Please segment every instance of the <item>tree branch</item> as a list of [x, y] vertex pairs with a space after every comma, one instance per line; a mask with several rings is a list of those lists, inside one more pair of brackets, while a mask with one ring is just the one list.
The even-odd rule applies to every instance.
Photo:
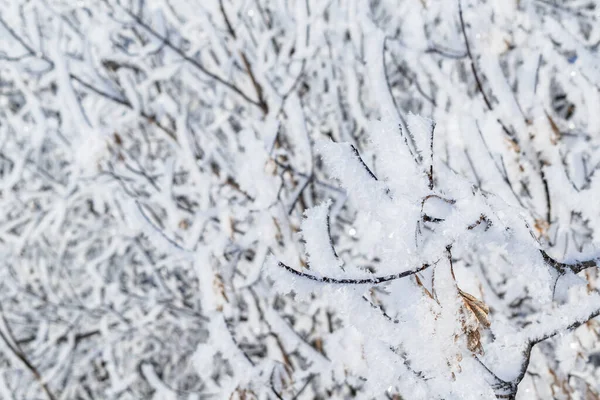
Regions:
[[424, 264], [419, 268], [392, 275], [382, 276], [375, 276], [367, 278], [342, 278], [320, 277], [295, 270], [282, 262], [278, 262], [278, 266], [297, 276], [318, 282], [333, 284], [347, 284], [360, 285], [364, 284], [369, 285], [376, 285], [414, 275], [430, 267], [430, 264]]
[[546, 264], [552, 267], [558, 271], [562, 274], [569, 270], [576, 274], [588, 268], [597, 267], [600, 260], [600, 258], [594, 258], [589, 260], [577, 261], [570, 263], [560, 262], [549, 256], [545, 250], [539, 249], [540, 252]]
[[124, 11], [138, 24], [151, 34], [153, 36], [163, 42], [168, 47], [203, 73], [236, 93], [248, 102], [259, 107], [264, 111], [263, 107], [260, 102], [253, 100], [240, 89], [238, 87], [206, 69], [201, 63], [189, 56], [182, 50], [176, 46], [167, 38], [162, 36], [140, 18], [128, 9], [123, 7]]
[[[240, 49], [239, 53], [242, 59], [245, 68], [249, 76], [258, 98], [258, 104], [261, 109], [265, 115], [268, 113], [269, 109], [267, 104], [264, 98], [264, 93], [262, 87], [258, 82], [254, 74], [251, 66], [244, 52], [243, 53]], [[228, 30], [231, 36], [235, 39], [237, 39], [237, 36], [233, 27], [230, 22], [224, 9], [223, 0], [219, 0], [219, 7], [224, 19]]]

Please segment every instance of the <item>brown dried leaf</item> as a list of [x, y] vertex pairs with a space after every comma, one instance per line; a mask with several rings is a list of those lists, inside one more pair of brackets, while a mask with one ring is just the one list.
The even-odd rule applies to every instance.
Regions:
[[556, 145], [558, 141], [561, 137], [562, 135], [558, 126], [555, 122], [547, 112], [545, 112], [546, 116], [548, 120], [553, 133], [553, 136], [551, 137], [551, 141], [553, 145]]
[[534, 225], [535, 230], [536, 230], [540, 237], [541, 236], [545, 237], [547, 236], [547, 232], [550, 226], [546, 220], [542, 219], [536, 219]]
[[419, 277], [416, 273], [414, 276], [418, 285], [419, 286], [420, 286], [427, 295], [432, 299], [434, 298], [431, 292], [424, 286]]
[[479, 354], [483, 354], [483, 349], [481, 343], [481, 327], [487, 328], [491, 325], [488, 317], [489, 313], [489, 307], [482, 301], [476, 298], [470, 294], [458, 289], [464, 304], [463, 311], [472, 313], [476, 318], [477, 322], [475, 325], [469, 324], [465, 321], [463, 323], [463, 330], [467, 338], [467, 346], [470, 351], [475, 352]]
[[265, 172], [270, 175], [274, 175], [273, 176], [277, 174], [277, 166], [276, 162], [272, 159], [269, 159], [265, 164]]
[[506, 137], [505, 139], [507, 142], [510, 148], [516, 153], [520, 153], [520, 147], [513, 139]]
[[485, 303], [471, 295], [459, 289], [459, 292], [464, 302], [467, 309], [474, 314], [478, 321], [480, 325], [488, 329], [490, 325], [489, 316], [489, 307]]
[[229, 300], [226, 293], [225, 286], [223, 282], [223, 279], [221, 275], [217, 273], [215, 276], [213, 284], [215, 288], [221, 295], [225, 300], [227, 302], [229, 302]]
[[467, 333], [467, 346], [470, 351], [475, 352], [480, 354], [484, 352], [483, 351], [480, 340], [481, 337], [478, 329], [474, 330]]

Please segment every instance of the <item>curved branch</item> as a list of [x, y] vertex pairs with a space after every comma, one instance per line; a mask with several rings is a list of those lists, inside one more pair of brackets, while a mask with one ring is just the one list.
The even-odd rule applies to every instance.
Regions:
[[[239, 53], [242, 59], [245, 68], [249, 76], [258, 98], [258, 104], [261, 109], [265, 115], [268, 114], [269, 109], [266, 101], [264, 97], [264, 92], [262, 86], [258, 82], [253, 71], [250, 63], [244, 52], [243, 53], [240, 49]], [[233, 27], [231, 24], [226, 12], [223, 4], [223, 0], [219, 0], [220, 10], [225, 21], [228, 30], [233, 39], [237, 39], [237, 36]]]
[[376, 181], [378, 181], [379, 180], [375, 174], [372, 171], [366, 164], [360, 155], [359, 151], [357, 149], [354, 145], [350, 144], [350, 147], [353, 153], [363, 167], [371, 177], [372, 178]]
[[333, 284], [350, 284], [359, 285], [363, 284], [372, 285], [376, 285], [414, 275], [430, 267], [430, 264], [424, 264], [419, 268], [392, 275], [382, 276], [377, 276], [366, 278], [342, 278], [320, 277], [302, 272], [292, 268], [282, 262], [278, 262], [278, 266], [297, 276], [318, 282]]
[[163, 37], [160, 33], [156, 32], [153, 28], [136, 15], [126, 8], [122, 7], [125, 12], [139, 25], [157, 39], [164, 43], [168, 47], [207, 76], [225, 86], [236, 93], [248, 102], [258, 107], [263, 111], [265, 111], [264, 105], [260, 102], [252, 99], [238, 87], [232, 83], [227, 81], [204, 67], [200, 62], [189, 56], [182, 50], [170, 41], [167, 37]]
[[523, 361], [520, 367], [519, 374], [511, 383], [513, 386], [513, 391], [510, 398], [514, 399], [518, 390], [518, 386], [525, 376], [530, 362], [532, 351], [535, 345], [553, 337], [565, 331], [570, 331], [579, 327], [594, 318], [600, 315], [600, 308], [598, 308], [589, 313], [586, 317], [575, 321], [564, 327], [560, 327], [552, 330], [544, 334], [534, 337], [528, 339], [526, 346], [523, 352]]
[[598, 263], [600, 260], [600, 258], [594, 258], [589, 260], [577, 261], [570, 263], [560, 262], [548, 255], [546, 251], [539, 249], [540, 252], [543, 258], [545, 263], [550, 266], [557, 270], [560, 274], [564, 274], [569, 270], [576, 274], [586, 269], [594, 267], [598, 267]]
[[[495, 110], [494, 109], [490, 100], [488, 96], [484, 91], [481, 79], [476, 67], [474, 59], [468, 39], [466, 31], [466, 28], [463, 16], [462, 6], [462, 2], [459, 0], [458, 3], [460, 24], [466, 47], [466, 52], [470, 62], [471, 69], [473, 74], [479, 91], [482, 95], [485, 104], [487, 108], [491, 111]], [[502, 129], [507, 135], [510, 140], [516, 145], [519, 146], [519, 141], [515, 134], [511, 132], [503, 122], [498, 118], [497, 121], [500, 125]]]

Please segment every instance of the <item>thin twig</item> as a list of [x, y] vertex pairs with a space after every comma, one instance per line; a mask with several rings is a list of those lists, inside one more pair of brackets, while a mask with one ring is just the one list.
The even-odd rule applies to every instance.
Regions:
[[41, 374], [38, 370], [29, 360], [17, 341], [15, 339], [9, 324], [5, 316], [1, 304], [0, 306], [0, 312], [4, 327], [6, 328], [7, 336], [0, 328], [0, 336], [8, 347], [32, 374], [46, 395], [49, 400], [55, 400], [57, 399], [50, 390], [48, 386], [44, 381]]
[[[462, 5], [461, 1], [459, 0], [458, 4], [459, 6], [459, 13], [461, 28], [463, 35], [466, 47], [467, 54], [470, 61], [470, 66], [476, 82], [478, 89], [481, 93], [487, 108], [491, 111], [494, 109], [487, 95], [483, 89], [483, 85], [478, 72], [475, 66], [475, 62], [471, 50], [467, 35], [463, 16]], [[512, 140], [515, 145], [518, 145], [518, 140], [514, 134], [508, 130], [508, 129], [500, 119], [497, 119], [497, 121], [501, 126], [503, 130], [508, 136], [510, 140]]]
[[240, 89], [238, 87], [206, 69], [200, 62], [189, 56], [182, 50], [172, 43], [168, 38], [164, 37], [154, 30], [151, 26], [147, 24], [140, 18], [124, 6], [123, 9], [134, 21], [176, 53], [203, 73], [238, 94], [245, 100], [254, 105], [258, 106], [262, 111], [263, 107], [258, 101], [252, 99]]
[[376, 285], [413, 275], [430, 267], [430, 264], [424, 264], [419, 268], [392, 275], [380, 276], [376, 276], [365, 278], [356, 278], [358, 279], [350, 278], [333, 278], [325, 276], [321, 277], [301, 272], [290, 267], [282, 262], [279, 262], [278, 265], [294, 275], [311, 280], [323, 283], [336, 284], [350, 284], [359, 285], [363, 284], [372, 285]]
[[[256, 79], [255, 75], [249, 62], [244, 52], [243, 53], [240, 49], [239, 53], [241, 57], [244, 64], [245, 69], [249, 76], [258, 98], [258, 104], [261, 109], [265, 115], [268, 113], [269, 109], [267, 104], [264, 98], [264, 93], [262, 87]], [[228, 30], [233, 39], [238, 39], [235, 31], [228, 18], [223, 4], [223, 0], [219, 0], [220, 10], [222, 14], [226, 24]]]

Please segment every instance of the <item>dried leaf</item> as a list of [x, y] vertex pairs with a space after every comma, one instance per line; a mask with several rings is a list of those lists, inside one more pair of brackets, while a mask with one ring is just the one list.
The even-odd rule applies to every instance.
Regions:
[[427, 295], [432, 299], [434, 298], [431, 292], [424, 286], [419, 277], [416, 273], [414, 276], [418, 285], [419, 286], [420, 286]]
[[467, 338], [467, 347], [470, 351], [482, 354], [483, 350], [481, 343], [481, 333], [480, 331], [481, 327], [487, 328], [491, 325], [488, 317], [489, 311], [489, 307], [482, 301], [476, 298], [470, 294], [458, 289], [464, 304], [463, 311], [464, 313], [469, 312], [473, 314], [476, 318], [476, 322], [474, 326], [472, 323], [463, 322], [463, 330]]
[[545, 112], [546, 116], [548, 120], [553, 133], [553, 136], [551, 137], [551, 141], [553, 145], [556, 145], [558, 141], [561, 137], [562, 135], [559, 128], [555, 122], [547, 112]]
[[459, 289], [459, 292], [465, 304], [467, 309], [474, 314], [480, 324], [486, 328], [490, 327], [490, 323], [488, 315], [489, 313], [489, 307], [483, 302], [477, 299], [473, 296]]
[[467, 346], [470, 351], [480, 353], [480, 355], [483, 351], [480, 340], [481, 337], [478, 329], [474, 330], [467, 333]]
[[221, 294], [221, 296], [226, 300], [224, 301], [229, 302], [229, 300], [226, 293], [225, 287], [222, 276], [221, 275], [217, 273], [215, 276], [213, 283], [214, 286], [216, 291]]

